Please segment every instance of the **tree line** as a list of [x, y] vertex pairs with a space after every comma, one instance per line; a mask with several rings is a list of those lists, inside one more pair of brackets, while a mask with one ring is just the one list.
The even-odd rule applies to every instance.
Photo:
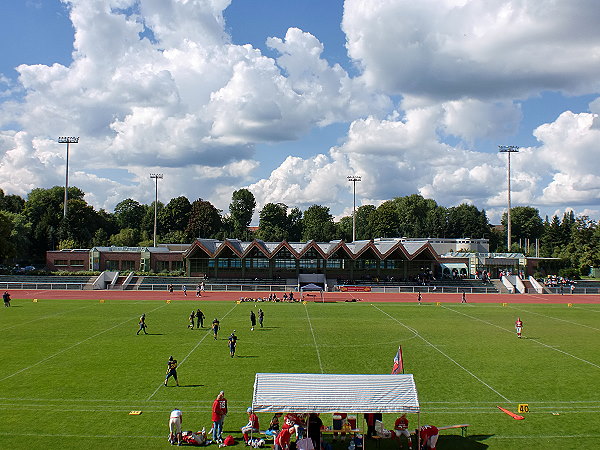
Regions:
[[[47, 189], [37, 188], [32, 190], [25, 199], [16, 195], [6, 195], [0, 189], [0, 260], [18, 262], [44, 262], [46, 250], [103, 246], [153, 246], [155, 202], [146, 205], [129, 198], [118, 203], [112, 212], [96, 210], [84, 200], [85, 193], [77, 187], [70, 187], [68, 193], [68, 215], [63, 216], [64, 187], [57, 186]], [[347, 216], [335, 221], [328, 207], [314, 204], [304, 211], [281, 203], [266, 203], [259, 212], [259, 228], [254, 232], [248, 229], [256, 208], [255, 196], [247, 189], [240, 189], [233, 192], [228, 211], [219, 210], [210, 202], [201, 198], [191, 201], [184, 196], [173, 198], [166, 204], [156, 203], [158, 241], [164, 243], [190, 243], [197, 237], [218, 239], [235, 238], [245, 241], [253, 240], [302, 242], [310, 240], [325, 242], [337, 239], [352, 241], [353, 217]], [[447, 208], [417, 194], [390, 199], [377, 206], [363, 205], [356, 209], [356, 240], [367, 240], [381, 237], [484, 238], [489, 239], [491, 252], [506, 252], [506, 214], [501, 218], [503, 227], [491, 226], [485, 211], [467, 203]], [[600, 264], [600, 225], [586, 216], [577, 217], [571, 212], [543, 220], [535, 207], [519, 206], [511, 209], [512, 247], [510, 251], [542, 256], [560, 258], [565, 265], [586, 276], [590, 268]]]

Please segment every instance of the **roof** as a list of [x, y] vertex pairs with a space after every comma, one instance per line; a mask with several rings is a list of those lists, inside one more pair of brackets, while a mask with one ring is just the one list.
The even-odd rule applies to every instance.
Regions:
[[255, 378], [252, 407], [255, 412], [324, 413], [346, 412], [351, 413], [419, 413], [420, 409], [417, 391], [412, 374], [382, 375], [347, 374], [299, 374], [257, 373]]

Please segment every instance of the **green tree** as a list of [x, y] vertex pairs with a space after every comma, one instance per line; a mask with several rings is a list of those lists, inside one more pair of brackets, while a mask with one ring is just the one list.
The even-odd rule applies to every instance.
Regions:
[[392, 201], [386, 201], [376, 208], [375, 212], [371, 217], [372, 238], [379, 237], [398, 237], [398, 227], [399, 223], [398, 216], [398, 212], [395, 205]]
[[422, 237], [428, 234], [426, 224], [430, 211], [437, 209], [437, 204], [434, 200], [425, 198], [418, 194], [411, 194], [413, 195], [402, 197], [398, 197], [391, 200], [395, 206], [397, 211], [399, 223], [397, 227], [399, 236], [414, 237]]
[[139, 229], [129, 228], [122, 229], [116, 234], [110, 237], [110, 244], [114, 246], [121, 247], [137, 247], [140, 240], [140, 234]]
[[4, 262], [8, 259], [14, 257], [16, 254], [16, 247], [14, 242], [12, 241], [11, 236], [14, 226], [13, 218], [10, 212], [4, 211], [0, 211], [0, 261]]
[[345, 241], [346, 242], [352, 242], [352, 235], [353, 221], [351, 216], [345, 216], [340, 219], [336, 224], [336, 237]]
[[122, 229], [124, 228], [139, 229], [143, 218], [146, 212], [146, 208], [138, 202], [130, 198], [129, 198], [122, 201], [115, 206], [114, 212], [117, 222], [119, 228]]
[[456, 238], [468, 237], [473, 238], [482, 238], [490, 233], [489, 223], [486, 215], [485, 210], [479, 210], [473, 205], [464, 203], [454, 207], [448, 208], [447, 213], [448, 222], [447, 237]]
[[220, 211], [211, 204], [211, 203], [200, 198], [192, 203], [192, 205], [189, 222], [186, 231], [188, 239], [194, 239], [198, 237], [203, 238], [212, 238], [220, 232], [222, 227], [222, 221]]
[[[356, 240], [366, 240], [373, 239], [377, 233], [373, 232], [377, 222], [376, 209], [374, 205], [363, 205], [356, 209]], [[348, 242], [352, 242], [352, 230]], [[350, 220], [352, 220], [352, 216], [350, 216]]]
[[258, 238], [266, 241], [280, 241], [289, 239], [287, 207], [284, 203], [266, 203], [259, 214], [259, 229], [257, 235]]
[[247, 189], [240, 189], [232, 193], [232, 200], [229, 206], [230, 217], [231, 217], [234, 233], [238, 234], [238, 233], [246, 231], [252, 219], [256, 205], [255, 196]]
[[302, 239], [303, 221], [303, 214], [299, 208], [295, 207], [290, 210], [290, 211], [287, 217], [288, 235], [288, 239], [293, 242], [298, 242]]
[[19, 213], [24, 209], [25, 200], [17, 195], [5, 195], [4, 191], [0, 188], [0, 210], [15, 213]]
[[[533, 242], [537, 239], [542, 237], [544, 229], [542, 220], [537, 209], [529, 206], [521, 206], [517, 207], [511, 208], [511, 231], [513, 244], [521, 240], [524, 246], [525, 239], [528, 239]], [[502, 223], [507, 231], [507, 215], [505, 212], [502, 217]]]
[[304, 212], [302, 222], [302, 241], [314, 240], [318, 242], [328, 242], [334, 238], [335, 234], [335, 227], [332, 216], [328, 207], [317, 205], [312, 205]]
[[178, 231], [184, 232], [188, 224], [191, 210], [191, 202], [184, 196], [180, 196], [170, 200], [165, 207], [161, 209], [158, 215], [161, 230], [166, 233]]
[[101, 216], [96, 212], [92, 206], [88, 205], [86, 201], [81, 199], [68, 199], [68, 213], [66, 218], [61, 224], [61, 242], [67, 241], [73, 243], [75, 248], [87, 248], [91, 245], [95, 232], [101, 227], [102, 221]]

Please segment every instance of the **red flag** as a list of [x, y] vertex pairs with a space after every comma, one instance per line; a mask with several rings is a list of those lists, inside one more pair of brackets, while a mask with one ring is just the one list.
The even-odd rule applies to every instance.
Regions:
[[399, 346], [397, 353], [394, 358], [393, 366], [391, 374], [399, 374], [404, 373], [403, 362], [402, 352], [402, 348], [403, 347]]

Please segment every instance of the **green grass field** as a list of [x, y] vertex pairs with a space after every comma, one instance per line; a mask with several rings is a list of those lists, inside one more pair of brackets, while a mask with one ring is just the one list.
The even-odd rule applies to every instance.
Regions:
[[[459, 431], [442, 431], [437, 449], [523, 449], [600, 448], [600, 320], [600, 305], [552, 305], [448, 304], [443, 306], [390, 303], [363, 303], [289, 304], [175, 301], [170, 304], [154, 301], [41, 300], [37, 303], [17, 299], [0, 314], [2, 345], [0, 448], [167, 448], [168, 413], [177, 406], [184, 412], [183, 429], [210, 429], [210, 407], [219, 390], [224, 390], [231, 409], [223, 428], [239, 440], [239, 428], [246, 423], [245, 409], [250, 405], [255, 372], [352, 373], [389, 373], [398, 344], [403, 346], [406, 373], [414, 373], [422, 410], [420, 421], [438, 426], [469, 423], [468, 438], [461, 437]], [[187, 318], [192, 308], [202, 308], [209, 324], [217, 316], [223, 327], [217, 342], [207, 328], [189, 330]], [[180, 387], [162, 387], [168, 356], [172, 355], [179, 361]], [[250, 331], [249, 310], [261, 307], [265, 312], [265, 328]], [[517, 421], [496, 409], [497, 404], [514, 412], [520, 402], [530, 405], [525, 420]], [[234, 328], [239, 338], [237, 356], [230, 359], [226, 338]], [[150, 335], [136, 335], [138, 316], [145, 311]], [[524, 339], [516, 339], [513, 323], [518, 315], [524, 320]], [[395, 417], [384, 416], [384, 424], [391, 429]], [[271, 415], [260, 415], [262, 429], [267, 425]], [[398, 448], [392, 440], [383, 443], [383, 449]], [[411, 429], [417, 426], [417, 416], [409, 417]], [[143, 410], [140, 416], [128, 415], [131, 410]], [[324, 424], [331, 424], [331, 417], [323, 417]], [[336, 450], [347, 448], [337, 443]]]

